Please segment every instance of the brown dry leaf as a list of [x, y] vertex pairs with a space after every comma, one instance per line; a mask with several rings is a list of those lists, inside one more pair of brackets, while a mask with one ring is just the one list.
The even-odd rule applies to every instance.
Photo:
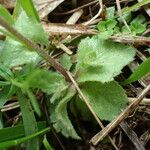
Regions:
[[89, 28], [87, 26], [81, 25], [77, 24], [79, 25], [70, 25], [58, 23], [47, 23], [43, 22], [42, 24], [44, 29], [48, 34], [53, 35], [60, 35], [64, 34], [73, 35], [78, 34], [91, 35], [96, 34], [96, 31]]
[[8, 9], [12, 9], [14, 7], [15, 3], [16, 0], [0, 0], [0, 4], [7, 8]]

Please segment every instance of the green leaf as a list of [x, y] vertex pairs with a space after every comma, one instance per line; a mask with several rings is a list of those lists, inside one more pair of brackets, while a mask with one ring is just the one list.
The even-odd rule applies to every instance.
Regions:
[[[35, 63], [39, 62], [41, 59], [37, 53], [28, 48], [23, 44], [13, 39], [7, 38], [5, 42], [5, 44], [2, 50], [0, 50], [0, 63], [1, 63], [9, 67], [10, 68], [14, 66], [20, 65], [32, 62]], [[22, 12], [15, 23], [14, 26], [18, 31], [31, 40], [42, 45], [44, 45], [48, 46], [49, 42], [48, 41], [47, 35], [44, 32], [41, 25], [33, 20], [32, 20], [26, 16], [27, 15], [23, 12]]]
[[[28, 136], [37, 132], [38, 130], [37, 123], [35, 118], [34, 113], [31, 106], [29, 99], [27, 99], [25, 95], [21, 93], [23, 92], [20, 90], [19, 89], [17, 94], [19, 102], [21, 109], [23, 121], [25, 133], [26, 136]], [[37, 138], [35, 138], [27, 142], [26, 149], [29, 150], [39, 150], [39, 139]]]
[[140, 24], [146, 23], [146, 19], [145, 16], [144, 16], [140, 14], [141, 15], [139, 15], [135, 18], [132, 20], [131, 24], [134, 23], [142, 23]]
[[13, 77], [13, 74], [11, 70], [5, 66], [1, 64], [0, 65], [0, 77], [2, 77], [4, 79], [9, 81], [10, 78]]
[[53, 125], [57, 132], [61, 132], [65, 137], [71, 137], [75, 139], [80, 139], [80, 138], [77, 134], [73, 127], [71, 122], [68, 116], [67, 109], [67, 104], [75, 94], [76, 93], [75, 90], [74, 90], [70, 88], [69, 91], [67, 91], [66, 95], [61, 99], [58, 100], [60, 101], [56, 101], [58, 102], [52, 105], [51, 106], [50, 110], [51, 114], [51, 120], [53, 123]]
[[113, 6], [111, 7], [107, 7], [106, 10], [106, 19], [113, 19], [115, 15], [115, 7]]
[[9, 99], [11, 97], [13, 93], [9, 94], [9, 92], [11, 88], [11, 86], [5, 86], [4, 88], [0, 90], [0, 110]]
[[129, 84], [138, 80], [141, 79], [141, 78], [149, 73], [150, 73], [150, 56], [148, 59], [141, 63], [139, 67], [131, 74], [131, 76], [122, 83], [124, 85]]
[[121, 69], [133, 60], [135, 53], [135, 49], [131, 46], [113, 42], [100, 38], [100, 34], [99, 36], [95, 36], [91, 38], [87, 38], [81, 41], [78, 48], [77, 62], [77, 66], [76, 68], [78, 79], [77, 77], [78, 82], [95, 81], [99, 81], [103, 83], [105, 82], [112, 81], [114, 77], [121, 73]]
[[131, 28], [132, 32], [135, 32], [137, 34], [142, 34], [145, 30], [146, 32], [146, 26], [147, 25], [143, 24], [136, 22], [137, 23], [132, 23], [130, 26], [130, 30]]
[[130, 28], [132, 31], [133, 32], [137, 33], [135, 34], [140, 34], [144, 32], [145, 30], [146, 32], [146, 25], [147, 27], [146, 18], [142, 15], [138, 15], [135, 19], [134, 18], [130, 24]]
[[98, 30], [102, 32], [109, 30], [110, 31], [111, 30], [116, 26], [117, 22], [116, 20], [110, 19], [111, 20], [101, 21], [99, 22], [97, 26]]
[[[12, 140], [23, 137], [24, 136], [25, 136], [24, 126], [22, 125], [16, 125], [18, 126], [9, 127], [1, 129], [0, 130], [0, 142], [9, 141], [7, 140]], [[46, 123], [44, 120], [43, 122], [38, 122], [37, 124], [38, 128], [38, 132], [39, 131], [43, 129], [46, 128]]]
[[3, 119], [1, 111], [0, 113], [0, 129], [4, 128], [3, 127]]
[[61, 56], [59, 60], [59, 61], [64, 68], [68, 70], [70, 70], [70, 69], [72, 65], [71, 61], [70, 56], [69, 56], [66, 54], [65, 54]]
[[131, 21], [132, 17], [132, 16], [131, 12], [127, 13], [126, 13], [122, 15], [122, 16], [118, 18], [118, 21], [123, 24], [123, 19], [128, 23]]
[[[113, 81], [102, 84], [103, 83], [98, 82], [85, 82], [85, 83], [81, 85], [81, 89], [83, 93], [88, 99], [93, 109], [100, 118], [100, 119], [104, 120], [108, 120], [110, 121], [112, 120], [120, 114], [122, 109], [126, 107], [128, 101], [123, 89], [117, 82]], [[82, 106], [81, 107], [82, 109]]]
[[33, 107], [35, 111], [39, 117], [41, 116], [41, 112], [40, 107], [35, 96], [32, 92], [32, 91], [28, 89], [29, 90], [26, 90], [28, 97], [30, 100]]
[[14, 22], [13, 18], [6, 8], [0, 4], [0, 16], [1, 16], [6, 20], [8, 20], [6, 21], [10, 24], [13, 24]]
[[32, 1], [33, 0], [19, 0], [20, 3], [22, 7], [25, 11], [28, 16], [29, 17], [36, 20], [38, 22], [40, 22], [40, 19], [36, 10]]
[[[44, 134], [50, 130], [49, 126], [48, 128], [46, 128], [40, 131], [30, 135], [23, 138], [21, 138], [14, 140], [3, 142], [0, 143], [0, 149], [8, 148], [13, 147], [25, 142], [30, 140], [31, 142], [32, 140], [32, 139], [37, 137], [38, 136]], [[33, 142], [32, 144], [34, 144]], [[32, 150], [32, 146], [31, 149]]]
[[30, 88], [37, 89], [35, 88], [40, 89], [44, 92], [50, 95], [51, 94], [55, 93], [55, 92], [57, 89], [58, 88], [65, 84], [65, 80], [64, 80], [63, 76], [56, 72], [52, 72], [42, 69], [38, 69], [34, 71], [29, 74], [23, 83], [23, 85], [25, 88], [26, 89]]
[[44, 137], [43, 144], [46, 150], [52, 150], [52, 148], [48, 141], [46, 137], [46, 134]]

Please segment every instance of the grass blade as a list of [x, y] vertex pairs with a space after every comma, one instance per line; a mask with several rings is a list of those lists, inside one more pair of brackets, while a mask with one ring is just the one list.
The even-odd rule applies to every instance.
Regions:
[[[18, 126], [3, 128], [4, 129], [0, 129], [0, 142], [8, 141], [9, 140], [13, 140], [19, 138], [21, 138], [25, 136], [24, 126], [22, 125], [16, 125]], [[44, 121], [42, 122], [38, 122], [37, 126], [38, 124], [38, 131], [43, 130], [45, 127], [46, 129], [46, 122]]]
[[[30, 139], [36, 138], [36, 137], [45, 133], [49, 131], [50, 129], [50, 127], [49, 127], [47, 128], [46, 128], [40, 131], [30, 135], [26, 137], [14, 140], [3, 142], [0, 143], [0, 149], [8, 148], [19, 145], [20, 144], [30, 140], [33, 141]], [[32, 144], [34, 144], [33, 142]]]
[[130, 84], [131, 83], [138, 80], [147, 74], [150, 73], [150, 56], [147, 60], [140, 64], [140, 66], [132, 73], [130, 77], [123, 82], [122, 85]]
[[[26, 136], [36, 133], [38, 130], [37, 123], [35, 118], [34, 113], [31, 106], [29, 99], [27, 99], [25, 95], [21, 93], [23, 92], [20, 90], [18, 90], [18, 94], [17, 92], [19, 102], [21, 109], [23, 121], [25, 133]], [[39, 148], [39, 141], [38, 137], [36, 138], [31, 140], [27, 142], [26, 149], [29, 150], [38, 150]]]
[[46, 134], [44, 137], [43, 143], [46, 150], [52, 150], [52, 148], [48, 141], [47, 142]]
[[13, 18], [6, 8], [4, 6], [0, 5], [0, 15], [11, 24], [15, 23], [14, 22]]
[[33, 18], [34, 19], [38, 22], [40, 22], [40, 19], [36, 10], [32, 1], [33, 0], [19, 0], [20, 3], [22, 7], [25, 11], [28, 16]]
[[32, 92], [32, 91], [28, 89], [27, 92], [27, 94], [29, 98], [34, 109], [38, 116], [41, 116], [41, 111], [38, 103], [36, 98]]
[[0, 129], [4, 128], [3, 127], [3, 122], [2, 113], [0, 111]]

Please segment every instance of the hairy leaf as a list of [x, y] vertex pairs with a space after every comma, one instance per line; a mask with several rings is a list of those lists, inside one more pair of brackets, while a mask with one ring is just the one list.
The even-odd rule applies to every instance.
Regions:
[[36, 89], [34, 88], [40, 89], [44, 92], [48, 94], [49, 95], [55, 93], [55, 90], [56, 92], [57, 88], [59, 88], [65, 84], [65, 80], [64, 80], [63, 76], [56, 72], [52, 72], [42, 69], [38, 69], [34, 71], [29, 74], [25, 80], [23, 84], [24, 87], [27, 88], [31, 88]]
[[50, 109], [51, 114], [52, 112], [51, 119], [51, 120], [54, 124], [53, 125], [57, 132], [61, 132], [64, 136], [69, 137], [71, 137], [75, 139], [80, 139], [80, 138], [77, 134], [73, 127], [71, 122], [68, 116], [67, 109], [67, 104], [75, 94], [75, 91], [71, 89], [69, 89], [69, 90], [64, 97], [55, 103], [55, 105], [52, 105]]
[[[102, 84], [103, 83], [98, 82], [86, 82], [81, 85], [81, 89], [82, 91], [88, 99], [93, 109], [100, 118], [100, 119], [107, 120], [111, 121], [112, 120], [116, 117], [118, 116], [121, 111], [126, 106], [128, 101], [123, 89], [122, 88], [117, 82], [113, 81]], [[80, 106], [81, 108], [82, 108], [82, 106]]]
[[100, 34], [99, 36], [95, 36], [91, 38], [87, 38], [81, 41], [78, 48], [77, 64], [77, 68], [78, 82], [93, 81], [99, 81], [103, 83], [105, 82], [112, 81], [114, 77], [121, 73], [121, 69], [133, 60], [135, 53], [135, 49], [131, 46], [118, 43], [116, 43], [100, 38]]
[[[32, 62], [36, 63], [41, 59], [36, 52], [33, 51], [29, 48], [28, 48], [23, 44], [13, 39], [7, 38], [5, 42], [4, 46], [0, 52], [0, 63], [6, 65], [11, 68], [12, 67], [18, 65], [26, 64], [27, 63]], [[22, 12], [16, 21], [14, 25], [14, 26], [18, 31], [31, 40], [32, 40], [37, 43], [48, 46], [48, 40], [47, 36], [44, 32], [40, 24], [29, 18], [28, 18], [24, 12]]]
[[68, 70], [70, 69], [72, 65], [71, 61], [70, 56], [66, 55], [68, 54], [63, 54], [65, 55], [62, 55], [62, 57], [60, 57], [59, 61], [64, 68]]

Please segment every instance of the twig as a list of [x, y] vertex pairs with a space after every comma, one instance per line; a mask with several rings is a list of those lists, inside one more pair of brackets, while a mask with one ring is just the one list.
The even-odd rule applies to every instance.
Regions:
[[6, 108], [1, 109], [1, 112], [4, 112], [12, 110], [20, 107], [19, 103], [18, 105], [16, 105]]
[[71, 10], [66, 12], [56, 13], [54, 14], [57, 15], [65, 15], [73, 13], [79, 10], [94, 4], [98, 2], [98, 0], [97, 0], [90, 2], [77, 8]]
[[[150, 105], [150, 99], [149, 98], [145, 98], [141, 101], [140, 105]], [[129, 102], [130, 103], [131, 103], [137, 99], [135, 98], [128, 97], [130, 98], [128, 98]]]
[[109, 39], [110, 40], [121, 43], [129, 44], [138, 45], [145, 45], [149, 46], [150, 44], [150, 38], [139, 36], [133, 36], [119, 35], [113, 35], [115, 36], [110, 36]]
[[103, 139], [115, 128], [126, 118], [127, 118], [129, 114], [135, 110], [138, 106], [139, 104], [145, 96], [150, 89], [150, 83], [141, 93], [137, 98], [137, 99], [130, 104], [119, 116], [110, 123], [103, 129], [98, 133], [90, 140], [93, 145], [97, 145], [99, 141], [101, 141]]
[[99, 2], [100, 8], [98, 12], [93, 18], [88, 21], [82, 24], [84, 25], [88, 25], [92, 22], [99, 17], [103, 10], [103, 4], [102, 0], [99, 0]]
[[[87, 100], [87, 96], [86, 98], [85, 96], [80, 89], [78, 85], [72, 76], [70, 72], [67, 72], [69, 77], [70, 77], [70, 79], [72, 82], [77, 91], [87, 106], [91, 112], [98, 123], [101, 128], [104, 129], [104, 126], [101, 121], [97, 115], [94, 111], [90, 104], [88, 98]], [[108, 134], [109, 139], [116, 150], [119, 150], [115, 144], [114, 142]]]
[[63, 51], [69, 55], [71, 55], [73, 52], [66, 46], [62, 43], [60, 43], [62, 42], [58, 43], [57, 47], [62, 49]]
[[73, 13], [71, 17], [70, 17], [66, 23], [67, 24], [75, 24], [79, 19], [81, 17], [83, 13], [83, 9], [81, 9]]
[[131, 31], [126, 21], [122, 16], [122, 12], [120, 4], [120, 1], [118, 0], [116, 0], [117, 10], [118, 8], [118, 14], [122, 20], [124, 24], [127, 28], [129, 31], [130, 33]]

